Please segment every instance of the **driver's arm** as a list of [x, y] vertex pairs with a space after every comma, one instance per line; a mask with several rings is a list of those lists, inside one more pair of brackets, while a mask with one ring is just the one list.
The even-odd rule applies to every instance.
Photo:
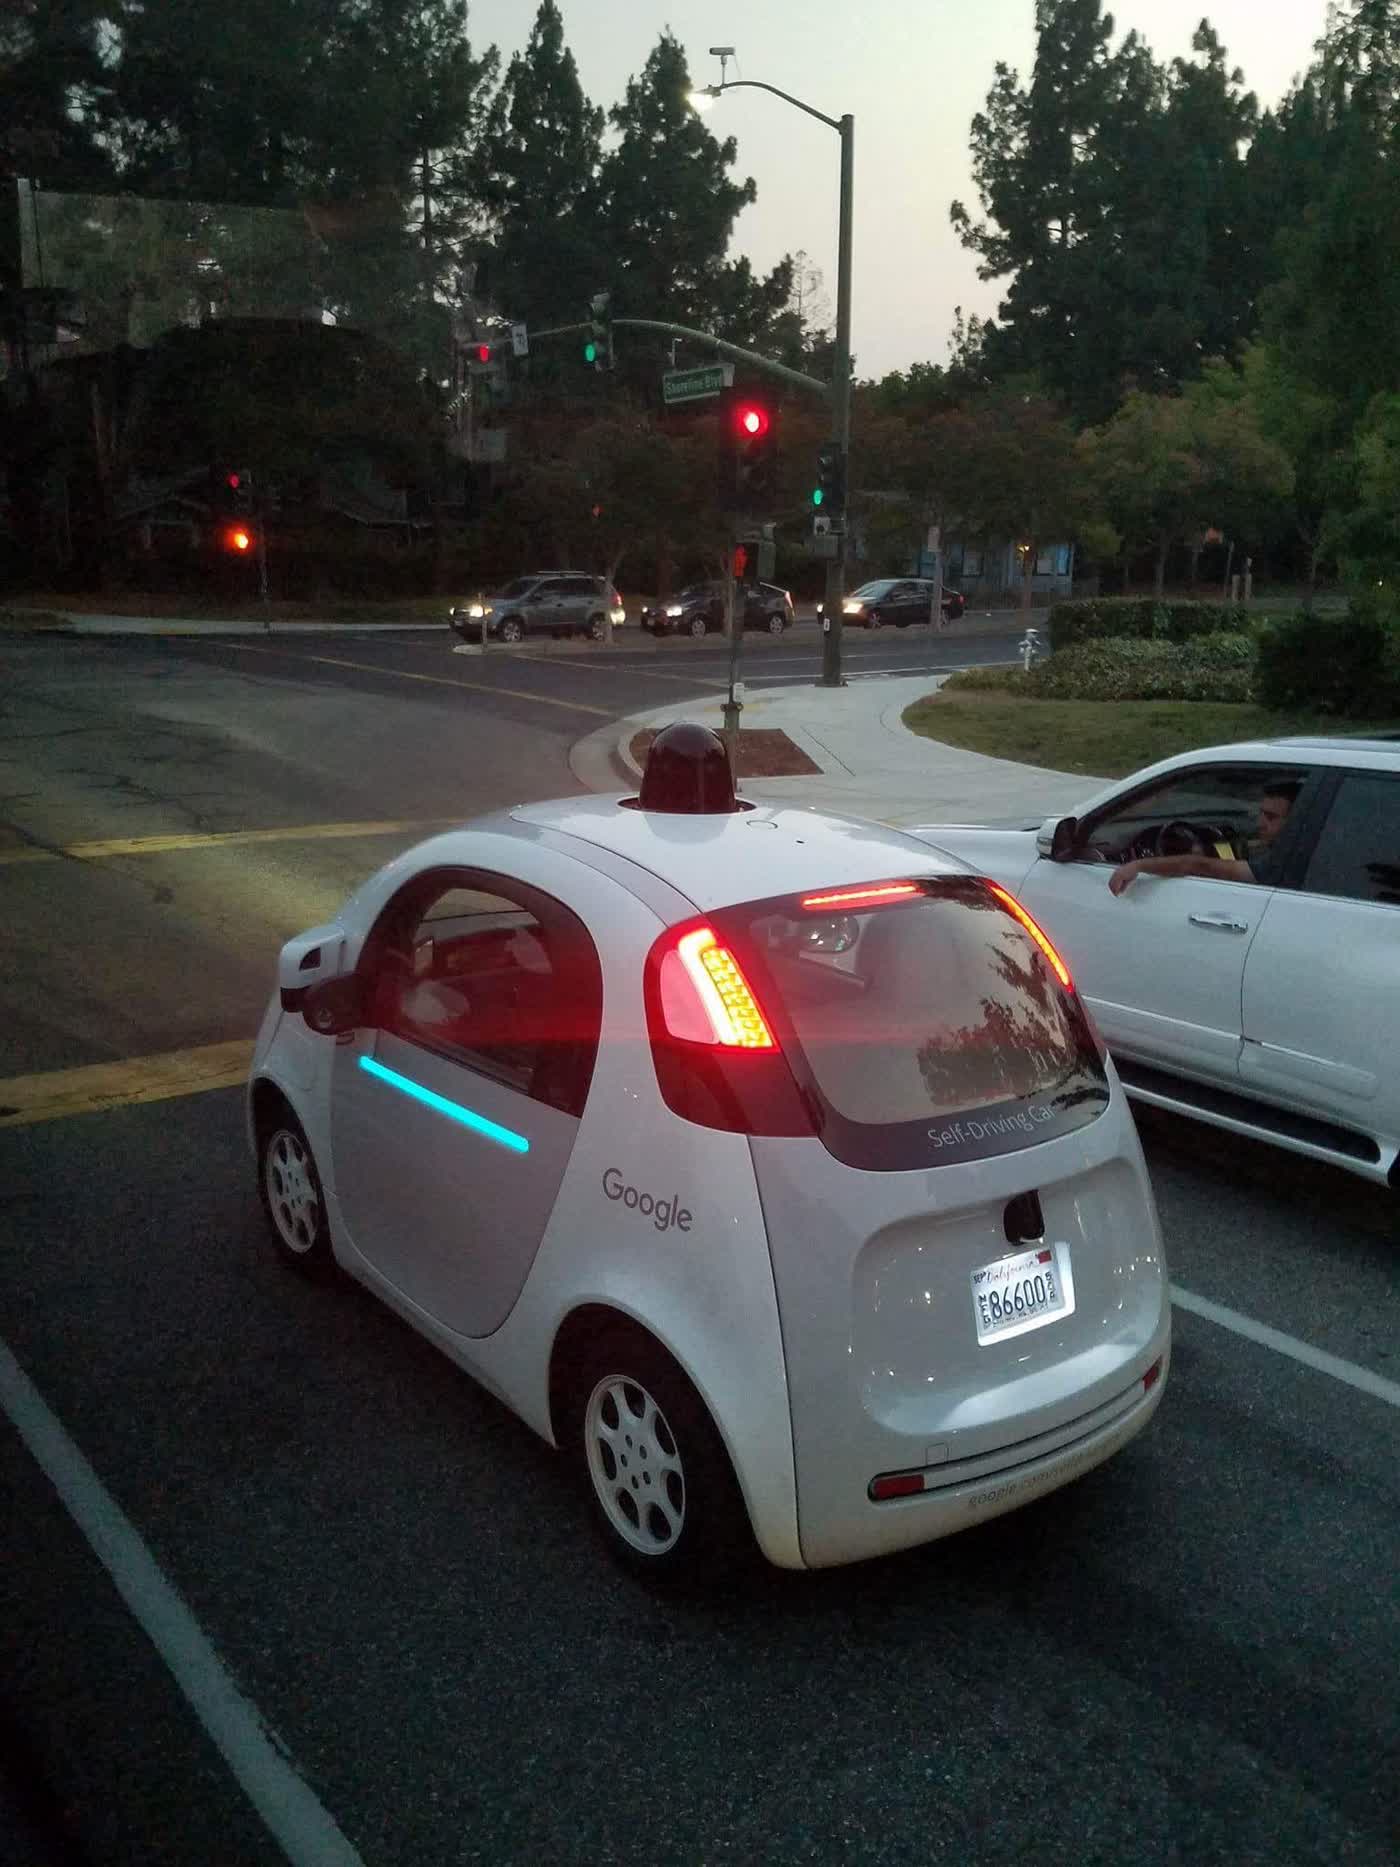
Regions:
[[1188, 876], [1248, 883], [1256, 879], [1248, 861], [1191, 854], [1174, 856], [1155, 857], [1127, 862], [1117, 867], [1109, 879], [1109, 889], [1115, 896], [1121, 894], [1139, 874], [1160, 876]]

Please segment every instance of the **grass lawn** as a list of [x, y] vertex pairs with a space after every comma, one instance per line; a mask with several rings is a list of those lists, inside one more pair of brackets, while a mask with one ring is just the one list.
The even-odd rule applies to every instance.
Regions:
[[992, 691], [927, 696], [907, 708], [902, 719], [911, 730], [951, 745], [1054, 770], [1117, 777], [1183, 750], [1285, 734], [1361, 734], [1375, 730], [1400, 731], [1400, 721], [1341, 721], [1317, 714], [1276, 712], [1256, 705], [1203, 702], [1114, 701], [1108, 702], [1025, 699]]

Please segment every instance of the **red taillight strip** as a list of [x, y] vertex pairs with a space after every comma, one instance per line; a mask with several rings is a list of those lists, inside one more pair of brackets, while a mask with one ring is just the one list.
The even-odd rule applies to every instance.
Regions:
[[1073, 990], [1071, 975], [1049, 938], [1025, 908], [1005, 889], [994, 882], [988, 881], [985, 885], [1030, 935], [1043, 952], [1063, 986], [1068, 990]]
[[870, 1482], [869, 1494], [873, 1502], [921, 1493], [925, 1488], [923, 1472], [881, 1475]]
[[696, 991], [717, 1044], [733, 1048], [772, 1050], [778, 1047], [737, 960], [727, 947], [720, 945], [709, 926], [702, 926], [681, 937], [675, 948]]
[[904, 882], [857, 887], [803, 898], [801, 904], [805, 910], [836, 906], [847, 907], [861, 904], [872, 905], [916, 895], [922, 892], [916, 883]]

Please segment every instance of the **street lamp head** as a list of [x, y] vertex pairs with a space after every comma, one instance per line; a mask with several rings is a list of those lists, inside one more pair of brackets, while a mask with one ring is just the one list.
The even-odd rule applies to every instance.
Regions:
[[687, 95], [688, 105], [699, 113], [707, 112], [720, 94], [718, 87], [711, 86], [691, 90]]

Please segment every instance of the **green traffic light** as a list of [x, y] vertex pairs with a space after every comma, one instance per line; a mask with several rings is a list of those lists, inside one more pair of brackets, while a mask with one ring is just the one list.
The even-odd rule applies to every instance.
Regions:
[[584, 360], [589, 364], [595, 364], [598, 353], [596, 342], [590, 340], [584, 344]]
[[815, 507], [819, 507], [823, 504], [825, 496], [823, 489], [819, 487], [813, 490], [812, 495], [812, 503]]

